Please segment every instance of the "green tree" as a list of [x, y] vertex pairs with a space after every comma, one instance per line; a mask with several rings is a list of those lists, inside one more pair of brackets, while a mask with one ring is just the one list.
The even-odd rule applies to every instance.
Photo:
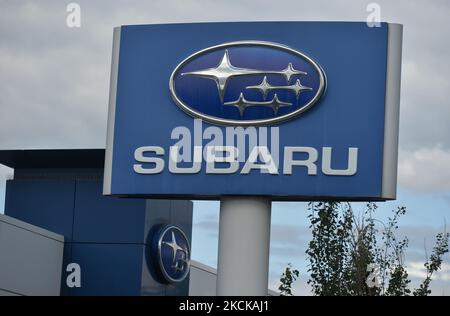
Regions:
[[280, 279], [281, 284], [278, 289], [279, 289], [281, 297], [282, 296], [292, 296], [292, 285], [295, 280], [299, 277], [299, 272], [296, 268], [295, 270], [290, 262], [285, 270]]
[[[431, 255], [425, 264], [427, 271], [427, 276], [418, 289], [411, 291], [410, 286], [410, 280], [405, 265], [404, 254], [408, 244], [408, 238], [398, 238], [396, 234], [400, 217], [405, 214], [407, 208], [401, 207], [394, 209], [386, 224], [374, 218], [377, 207], [375, 203], [368, 203], [363, 213], [356, 216], [353, 211], [350, 203], [328, 202], [314, 202], [309, 204], [310, 213], [309, 217], [312, 236], [306, 251], [309, 261], [308, 271], [310, 275], [308, 282], [314, 295], [368, 295], [401, 296], [412, 295], [422, 296], [431, 294], [429, 287], [433, 273], [441, 268], [443, 255], [448, 252], [449, 233], [441, 233], [436, 236], [436, 244]], [[378, 268], [375, 274], [373, 267]]]
[[351, 240], [352, 217], [350, 213], [350, 209], [336, 202], [319, 202], [309, 204], [309, 208], [311, 212], [309, 216], [312, 232], [312, 239], [307, 250], [307, 254], [309, 258], [310, 264], [309, 268], [310, 276], [308, 283], [312, 288], [314, 295], [350, 295], [351, 270], [351, 258], [350, 254]]
[[439, 233], [436, 237], [436, 244], [433, 249], [433, 251], [431, 255], [425, 263], [424, 265], [426, 269], [427, 273], [425, 280], [421, 283], [419, 288], [413, 291], [414, 296], [426, 296], [432, 293], [429, 287], [431, 282], [431, 278], [434, 272], [440, 270], [442, 263], [442, 258], [444, 254], [448, 252], [449, 233]]

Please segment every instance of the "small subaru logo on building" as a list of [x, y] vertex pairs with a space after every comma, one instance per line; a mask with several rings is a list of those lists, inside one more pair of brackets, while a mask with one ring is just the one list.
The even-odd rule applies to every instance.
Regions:
[[171, 75], [169, 86], [173, 100], [181, 109], [190, 115], [218, 125], [240, 125], [244, 126], [259, 125], [269, 125], [288, 120], [298, 116], [316, 104], [325, 91], [326, 83], [325, 75], [322, 69], [314, 60], [302, 53], [284, 45], [266, 42], [254, 41], [242, 41], [222, 44], [199, 51], [188, 57], [177, 66]]
[[173, 283], [181, 282], [185, 279], [189, 272], [190, 266], [190, 249], [189, 242], [184, 232], [179, 227], [172, 225], [167, 225], [165, 226], [160, 226], [155, 230], [153, 235], [150, 255], [153, 266], [157, 267], [158, 273], [162, 282]]

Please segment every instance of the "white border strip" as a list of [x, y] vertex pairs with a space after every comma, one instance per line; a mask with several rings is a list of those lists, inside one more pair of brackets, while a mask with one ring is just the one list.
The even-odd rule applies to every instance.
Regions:
[[396, 199], [398, 151], [399, 117], [400, 101], [401, 69], [402, 43], [402, 38], [403, 26], [400, 24], [389, 24], [388, 25], [387, 65], [386, 82], [385, 109], [385, 122], [384, 137], [383, 160], [382, 186], [381, 195], [382, 199]]
[[107, 133], [105, 157], [104, 175], [103, 192], [104, 195], [110, 195], [111, 193], [112, 177], [111, 179], [112, 169], [113, 150], [114, 134], [115, 117], [116, 107], [116, 99], [118, 75], [118, 71], [120, 47], [121, 27], [115, 27], [114, 30], [113, 40], [112, 57], [111, 67], [110, 84], [109, 106], [108, 113]]

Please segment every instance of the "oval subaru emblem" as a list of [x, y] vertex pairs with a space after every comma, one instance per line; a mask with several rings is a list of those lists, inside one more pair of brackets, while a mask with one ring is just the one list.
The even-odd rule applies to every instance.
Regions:
[[172, 225], [166, 225], [168, 226], [163, 226], [158, 230], [153, 238], [156, 246], [151, 254], [152, 258], [156, 259], [159, 271], [166, 282], [172, 283], [181, 282], [185, 279], [189, 272], [190, 266], [190, 251], [189, 242], [186, 236], [182, 230], [176, 226]]
[[294, 118], [312, 107], [320, 98], [324, 92], [326, 84], [326, 78], [322, 69], [314, 60], [302, 53], [286, 46], [274, 43], [255, 41], [240, 41], [213, 46], [192, 54], [177, 66], [170, 77], [169, 88], [174, 102], [185, 112], [190, 115], [218, 125], [238, 125], [245, 126], [274, 124]]

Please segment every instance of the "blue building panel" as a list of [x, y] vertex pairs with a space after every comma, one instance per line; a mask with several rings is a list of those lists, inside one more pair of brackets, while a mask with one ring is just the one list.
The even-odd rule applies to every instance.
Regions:
[[71, 260], [80, 265], [82, 275], [80, 288], [72, 288], [68, 290], [69, 295], [140, 295], [142, 268], [144, 245], [134, 244], [113, 244], [73, 243], [71, 247]]
[[131, 199], [109, 198], [102, 195], [102, 181], [77, 181], [76, 185], [74, 226], [73, 231], [73, 242], [80, 242], [107, 243], [144, 243], [144, 238], [143, 234], [145, 223], [145, 199]]
[[43, 228], [65, 236], [66, 241], [72, 241], [73, 225], [75, 181], [71, 180], [30, 179], [24, 180], [11, 180], [7, 181], [7, 186], [5, 204], [5, 214], [18, 219]]

